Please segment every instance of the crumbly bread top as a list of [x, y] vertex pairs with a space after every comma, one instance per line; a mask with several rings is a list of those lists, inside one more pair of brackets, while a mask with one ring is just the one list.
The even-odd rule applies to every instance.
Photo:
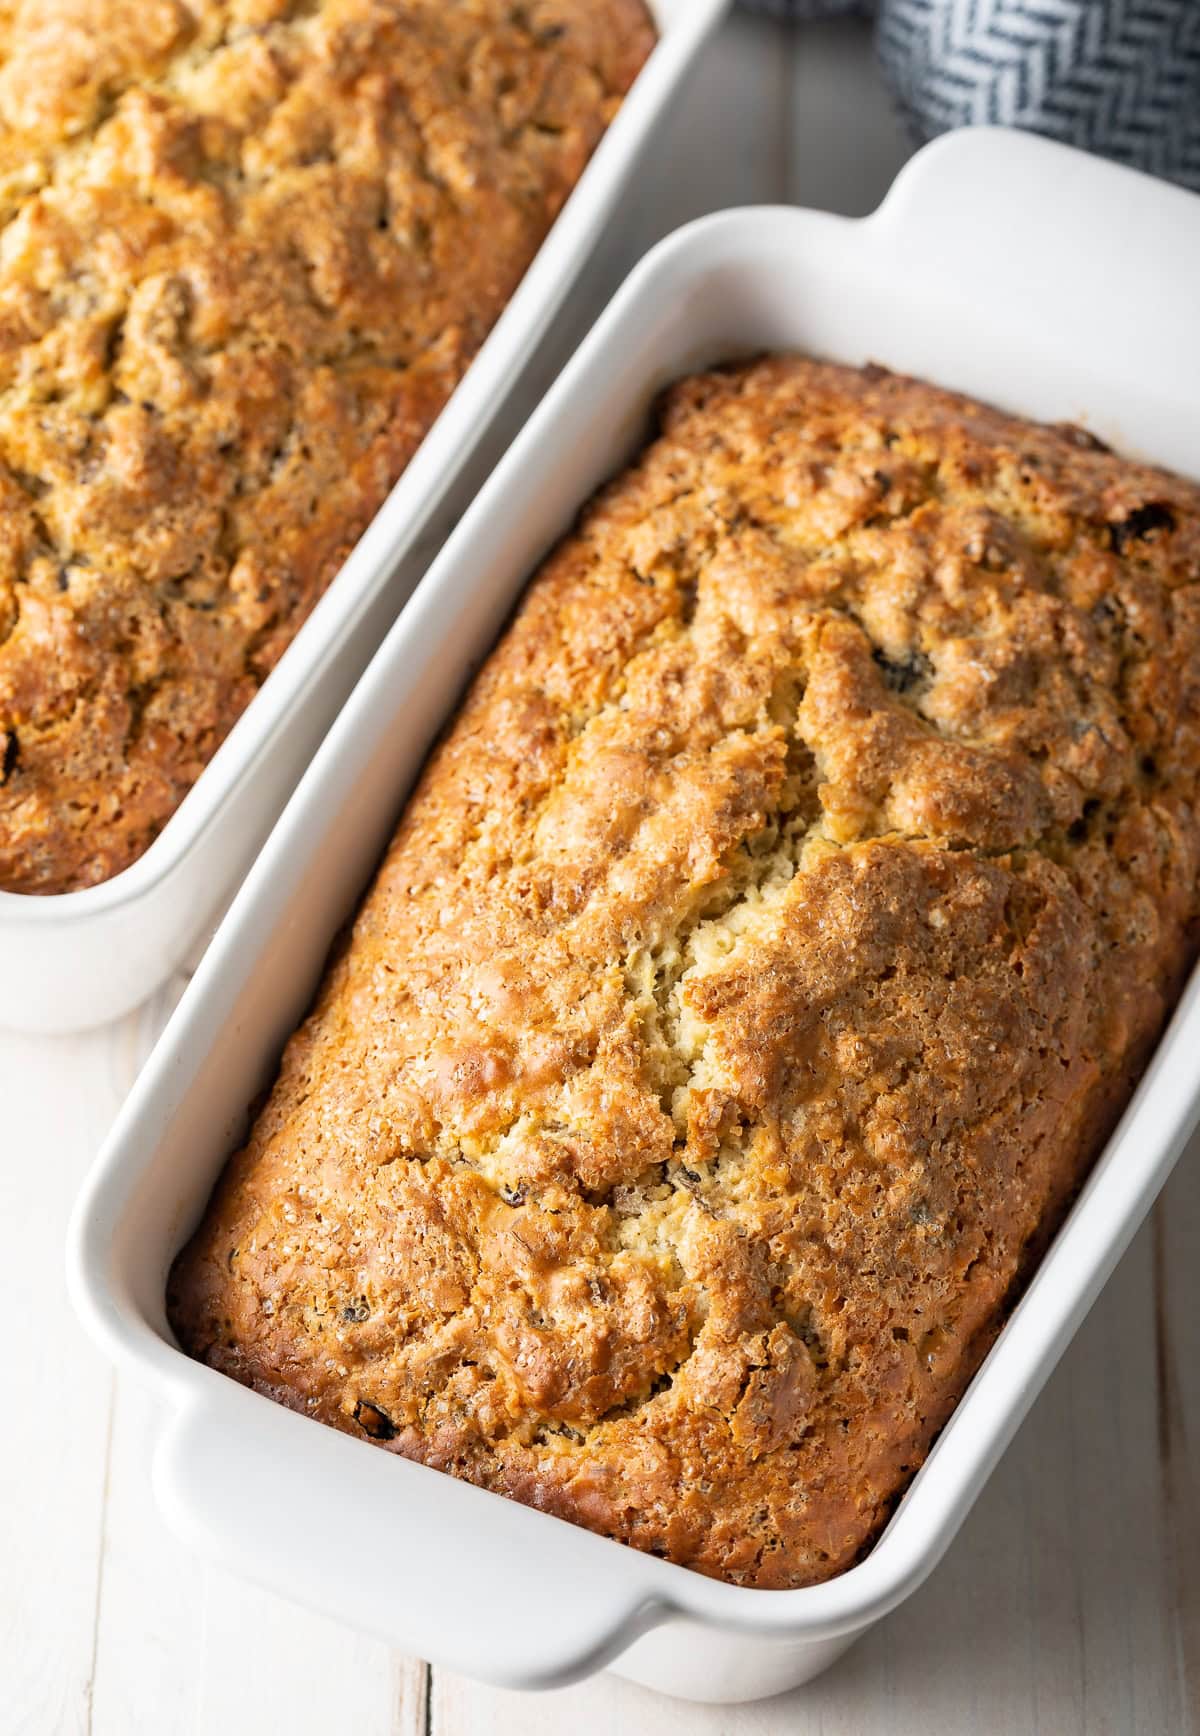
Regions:
[[1118, 458], [1078, 431], [1038, 427], [906, 378], [778, 357], [687, 381], [669, 394], [659, 437], [549, 558], [423, 776], [347, 946], [286, 1053], [277, 1085], [172, 1276], [170, 1314], [184, 1347], [245, 1383], [335, 1426], [705, 1572], [764, 1588], [808, 1584], [849, 1565], [876, 1534], [984, 1352], [1021, 1277], [1125, 1101], [1195, 948], [1200, 898], [1200, 488]]
[[29, 0], [0, 7], [0, 888], [58, 893], [101, 881], [132, 862], [157, 834], [276, 661], [386, 495], [518, 282], [654, 39], [640, 0], [118, 0]]

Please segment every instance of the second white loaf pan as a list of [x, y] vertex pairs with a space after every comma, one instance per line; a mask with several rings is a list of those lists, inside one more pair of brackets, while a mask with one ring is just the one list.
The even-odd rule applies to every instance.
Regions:
[[278, 664], [165, 827], [140, 859], [104, 884], [60, 895], [32, 896], [0, 891], [0, 1026], [46, 1032], [81, 1028], [116, 1018], [148, 996], [205, 942], [328, 726], [398, 609], [391, 581], [470, 461], [613, 212], [682, 79], [730, 0], [648, 0], [661, 34], [655, 48], [508, 306], [380, 511]]

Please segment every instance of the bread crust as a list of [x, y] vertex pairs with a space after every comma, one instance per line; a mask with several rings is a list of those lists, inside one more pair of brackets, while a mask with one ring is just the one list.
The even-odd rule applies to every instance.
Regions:
[[640, 0], [83, 0], [20, 0], [0, 18], [0, 757], [0, 888], [25, 893], [65, 892], [104, 880], [137, 859], [161, 829], [293, 637], [394, 484], [517, 285], [654, 39]]
[[1027, 1271], [1127, 1099], [1196, 949], [1200, 847], [1200, 489], [1115, 456], [1077, 431], [1042, 427], [885, 372], [782, 356], [684, 381], [667, 396], [658, 437], [547, 560], [424, 773], [343, 953], [285, 1054], [276, 1087], [171, 1277], [169, 1316], [186, 1350], [321, 1421], [701, 1571], [760, 1588], [803, 1586], [845, 1569], [870, 1545], [970, 1378]]

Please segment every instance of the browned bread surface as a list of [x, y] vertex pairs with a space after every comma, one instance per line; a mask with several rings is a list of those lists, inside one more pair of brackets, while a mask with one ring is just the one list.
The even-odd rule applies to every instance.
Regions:
[[396, 480], [517, 284], [653, 41], [643, 0], [91, 0], [20, 0], [0, 8], [0, 796], [0, 888], [49, 894], [97, 883], [131, 863], [158, 833], [277, 660]]
[[170, 1315], [185, 1348], [249, 1385], [329, 1424], [702, 1571], [761, 1588], [803, 1585], [842, 1570], [870, 1543], [978, 1364], [1023, 1274], [1124, 1104], [1196, 947], [1200, 845], [1200, 489], [1112, 455], [1077, 431], [1039, 427], [901, 377], [777, 357], [684, 382], [668, 396], [661, 434], [548, 559], [422, 778], [352, 935], [170, 1283]]

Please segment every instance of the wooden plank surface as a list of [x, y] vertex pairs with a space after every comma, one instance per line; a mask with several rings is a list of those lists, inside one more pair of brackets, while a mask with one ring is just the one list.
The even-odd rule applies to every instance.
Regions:
[[[630, 1732], [634, 1736], [917, 1736], [1001, 1736], [1190, 1735], [1200, 1691], [1200, 1143], [1192, 1148], [942, 1565], [925, 1588], [816, 1683], [776, 1701], [740, 1708], [703, 1708], [663, 1699], [607, 1676], [547, 1698], [499, 1693], [419, 1662], [198, 1563], [163, 1527], [148, 1484], [156, 1418], [149, 1398], [111, 1373], [74, 1324], [62, 1289], [61, 1252], [68, 1208], [86, 1164], [180, 988], [176, 983], [142, 1012], [110, 1030], [50, 1042], [0, 1034], [0, 1219], [9, 1230], [0, 1291], [6, 1334], [0, 1472], [0, 1736], [95, 1732], [110, 1736], [344, 1732], [370, 1736], [559, 1736], [559, 1732]], [[620, 235], [598, 256], [538, 364], [547, 378], [643, 247], [682, 220], [729, 203], [789, 198], [858, 214], [874, 206], [908, 148], [885, 103], [863, 26], [843, 21], [788, 35], [769, 23], [739, 19], [723, 33], [629, 198]]]

